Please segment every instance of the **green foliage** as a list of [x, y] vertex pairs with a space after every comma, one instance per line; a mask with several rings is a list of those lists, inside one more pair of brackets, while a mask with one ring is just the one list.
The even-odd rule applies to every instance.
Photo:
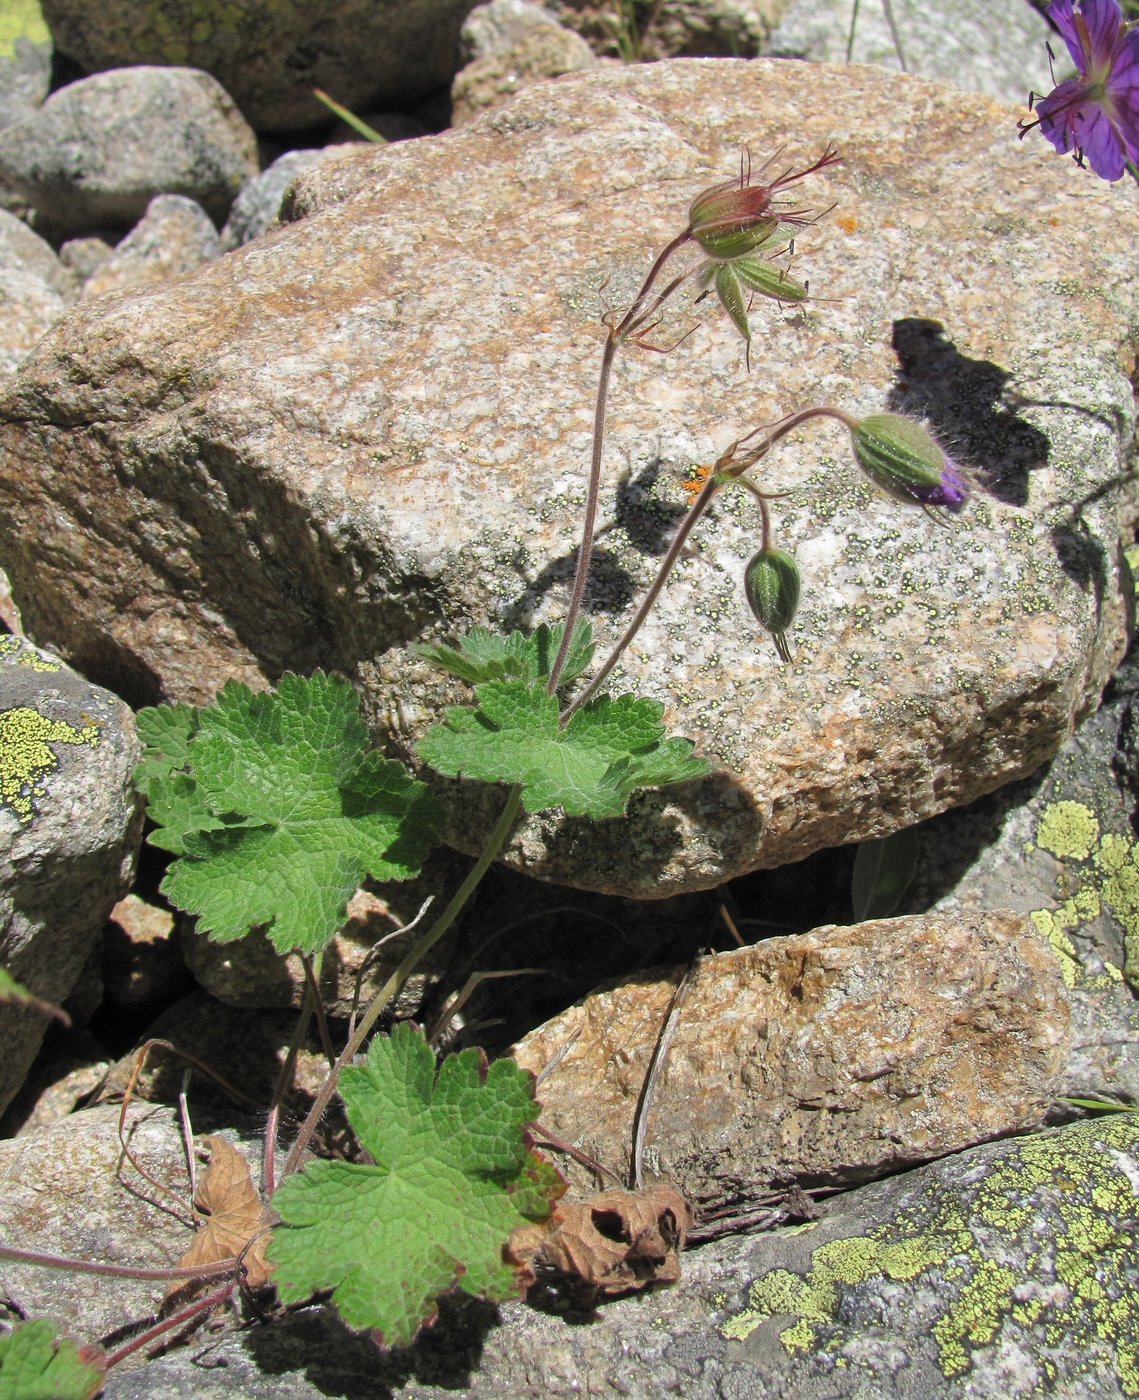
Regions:
[[531, 1078], [508, 1059], [487, 1066], [480, 1052], [471, 1049], [447, 1058], [436, 1072], [435, 1058], [423, 1035], [405, 1024], [371, 1042], [366, 1065], [345, 1067], [339, 1083], [348, 1118], [375, 1165], [320, 1160], [284, 1180], [271, 1202], [284, 1223], [274, 1230], [268, 1251], [278, 1292], [284, 1302], [301, 1301], [317, 1291], [333, 1289], [333, 1302], [349, 1327], [377, 1331], [386, 1346], [404, 1346], [434, 1314], [435, 1299], [455, 1286], [472, 1295], [499, 1301], [523, 1291], [524, 1273], [504, 1260], [504, 1248], [511, 1230], [522, 1224], [546, 1219], [563, 1185], [555, 1170], [529, 1150], [525, 1128], [538, 1117]]
[[560, 806], [568, 816], [615, 817], [623, 814], [630, 794], [639, 788], [663, 785], [702, 775], [710, 770], [706, 761], [691, 757], [692, 742], [677, 737], [665, 739], [660, 717], [664, 707], [657, 702], [628, 696], [594, 699], [573, 714], [564, 728], [559, 725], [559, 705], [539, 681], [488, 681], [475, 687], [477, 708], [449, 707], [443, 724], [432, 727], [417, 746], [418, 757], [442, 773], [485, 781], [523, 784], [523, 805], [530, 814]]
[[920, 851], [920, 836], [917, 827], [908, 827], [881, 839], [864, 841], [858, 846], [852, 878], [852, 899], [855, 922], [889, 917], [897, 907], [915, 875]]
[[54, 1325], [44, 1318], [22, 1324], [0, 1339], [0, 1400], [89, 1400], [102, 1388], [105, 1372], [103, 1353], [98, 1347], [90, 1346], [81, 1349], [69, 1339], [56, 1337]]
[[[517, 630], [507, 637], [476, 627], [459, 640], [457, 648], [440, 645], [421, 645], [415, 648], [418, 653], [438, 667], [474, 685], [491, 680], [515, 678], [537, 681], [547, 680], [564, 632], [562, 624], [551, 628], [542, 623], [530, 637]], [[574, 629], [564, 665], [559, 678], [559, 686], [567, 685], [589, 666], [594, 653], [589, 622], [580, 619]]]
[[137, 774], [147, 794], [150, 815], [159, 825], [150, 842], [177, 855], [160, 888], [175, 905], [198, 916], [199, 925], [220, 942], [238, 938], [262, 924], [278, 951], [320, 952], [344, 922], [347, 902], [367, 875], [380, 880], [402, 880], [416, 875], [437, 832], [440, 814], [435, 799], [399, 765], [369, 751], [356, 693], [346, 681], [317, 672], [309, 679], [286, 675], [275, 692], [256, 695], [239, 682], [228, 682], [213, 705], [187, 717], [185, 707], [163, 707], [140, 714], [140, 730], [148, 747]]

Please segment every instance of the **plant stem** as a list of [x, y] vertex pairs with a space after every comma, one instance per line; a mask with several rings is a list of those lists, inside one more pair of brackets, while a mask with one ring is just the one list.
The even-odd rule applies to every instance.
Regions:
[[517, 784], [510, 789], [505, 806], [477, 861], [444, 911], [428, 932], [415, 943], [376, 996], [326, 1078], [302, 1126], [285, 1162], [282, 1176], [287, 1176], [298, 1169], [301, 1158], [336, 1088], [340, 1072], [356, 1055], [376, 1022], [420, 961], [454, 922], [505, 842], [521, 805], [522, 785]]
[[647, 312], [643, 308], [652, 287], [668, 259], [692, 238], [688, 228], [669, 243], [656, 258], [635, 299], [618, 325], [609, 327], [600, 369], [595, 407], [590, 468], [582, 527], [582, 538], [573, 585], [567, 607], [563, 636], [548, 678], [547, 693], [554, 694], [567, 656], [575, 624], [580, 613], [590, 566], [598, 503], [608, 392], [612, 369], [618, 348], [684, 279], [678, 277]]
[[143, 1267], [128, 1265], [118, 1265], [78, 1259], [35, 1251], [29, 1251], [6, 1245], [0, 1245], [0, 1258], [16, 1263], [52, 1269], [144, 1280], [189, 1280], [219, 1277], [232, 1272], [239, 1260], [235, 1257], [200, 1265]]

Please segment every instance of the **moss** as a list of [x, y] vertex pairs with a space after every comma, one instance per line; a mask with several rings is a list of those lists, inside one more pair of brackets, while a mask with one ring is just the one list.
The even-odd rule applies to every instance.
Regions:
[[[1113, 1372], [1123, 1395], [1139, 1397], [1139, 1280], [1132, 1226], [1139, 1206], [1133, 1181], [1134, 1166], [1123, 1158], [1139, 1147], [1139, 1120], [1129, 1114], [1027, 1139], [997, 1161], [980, 1184], [930, 1192], [914, 1209], [899, 1213], [869, 1234], [831, 1241], [813, 1251], [805, 1276], [776, 1268], [751, 1283], [747, 1308], [722, 1326], [725, 1337], [742, 1340], [771, 1317], [794, 1319], [778, 1335], [789, 1356], [813, 1350], [837, 1357], [845, 1341], [842, 1320], [844, 1292], [878, 1278], [904, 1283], [926, 1275], [938, 1312], [932, 1330], [941, 1369], [948, 1378], [969, 1371], [973, 1350], [994, 1343], [1006, 1328], [1027, 1329], [1051, 1356], [1040, 1355], [1042, 1388], [1056, 1375], [1055, 1360], [1062, 1356], [1068, 1376]], [[1036, 1247], [1019, 1264], [1016, 1256], [1031, 1229]]]

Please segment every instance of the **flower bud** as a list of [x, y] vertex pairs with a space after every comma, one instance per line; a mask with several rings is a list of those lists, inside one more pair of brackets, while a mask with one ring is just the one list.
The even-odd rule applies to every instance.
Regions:
[[785, 634], [795, 614], [800, 594], [800, 574], [793, 558], [783, 551], [771, 547], [758, 551], [747, 564], [744, 579], [745, 593], [751, 610], [761, 625], [771, 633], [780, 658], [788, 664], [791, 660]]
[[927, 508], [942, 506], [952, 511], [960, 510], [967, 498], [968, 486], [963, 476], [946, 456], [934, 438], [917, 422], [896, 414], [884, 413], [862, 418], [852, 430], [854, 452], [860, 466], [877, 485], [896, 499]]
[[751, 252], [774, 235], [778, 229], [779, 219], [771, 210], [771, 187], [759, 185], [741, 185], [733, 181], [709, 189], [694, 199], [689, 212], [689, 231], [708, 256], [720, 260], [731, 259]]

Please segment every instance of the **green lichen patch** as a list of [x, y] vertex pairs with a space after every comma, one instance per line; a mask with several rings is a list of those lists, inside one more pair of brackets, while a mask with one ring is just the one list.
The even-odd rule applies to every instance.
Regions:
[[15, 39], [23, 37], [34, 43], [44, 43], [50, 41], [50, 35], [39, 4], [37, 0], [5, 0], [0, 6], [0, 58], [13, 54]]
[[57, 743], [68, 745], [86, 744], [93, 747], [98, 743], [99, 726], [93, 723], [77, 728], [62, 721], [51, 720], [30, 707], [16, 707], [0, 711], [0, 804], [15, 813], [21, 823], [28, 823], [35, 814], [35, 800], [47, 794], [43, 779], [59, 767], [59, 760], [48, 745]]
[[50, 659], [19, 638], [13, 635], [0, 636], [0, 659], [27, 667], [35, 672], [44, 673], [57, 673], [61, 668], [61, 663]]
[[1081, 860], [1087, 858], [1099, 838], [1100, 831], [1098, 819], [1093, 811], [1083, 803], [1066, 800], [1051, 804], [1043, 814], [1036, 830], [1036, 838], [1039, 846], [1060, 858]]
[[969, 1372], [975, 1350], [1004, 1342], [1037, 1360], [1041, 1394], [1050, 1377], [1113, 1374], [1122, 1394], [1139, 1397], [1139, 1249], [1136, 1244], [1139, 1117], [1125, 1115], [1080, 1123], [1007, 1146], [978, 1181], [974, 1169], [943, 1164], [914, 1204], [865, 1234], [831, 1241], [814, 1249], [804, 1276], [778, 1267], [751, 1283], [747, 1308], [722, 1326], [725, 1337], [741, 1340], [772, 1317], [789, 1319], [778, 1337], [789, 1356], [811, 1351], [838, 1357], [856, 1324], [860, 1301], [853, 1292], [881, 1279], [896, 1283], [924, 1282], [924, 1306], [935, 1310], [932, 1332], [941, 1371], [949, 1379]]

